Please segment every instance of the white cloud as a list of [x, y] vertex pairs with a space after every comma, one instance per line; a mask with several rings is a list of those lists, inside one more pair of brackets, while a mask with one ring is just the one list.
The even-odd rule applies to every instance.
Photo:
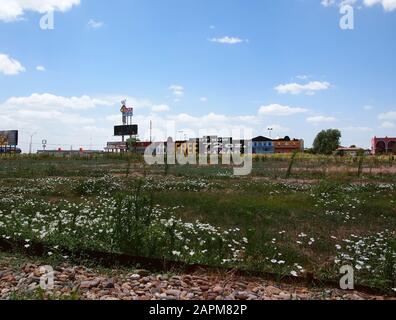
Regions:
[[392, 11], [396, 9], [396, 0], [364, 0], [364, 4], [369, 7], [374, 6], [372, 5], [380, 4], [382, 5], [385, 11]]
[[183, 96], [184, 94], [184, 87], [180, 85], [174, 85], [176, 84], [172, 85], [168, 88], [171, 91], [174, 96], [179, 97]]
[[36, 70], [40, 72], [45, 72], [46, 70], [46, 68], [44, 66], [40, 65], [36, 67]]
[[324, 82], [314, 81], [304, 85], [296, 83], [282, 84], [275, 87], [275, 90], [280, 94], [290, 94], [297, 95], [303, 93], [307, 94], [308, 95], [313, 95], [316, 91], [326, 90], [330, 88], [330, 83], [326, 82]]
[[315, 116], [311, 117], [308, 117], [306, 120], [307, 122], [311, 124], [316, 125], [323, 123], [332, 123], [337, 121], [338, 120], [334, 117], [324, 116]]
[[298, 75], [295, 77], [301, 80], [305, 80], [309, 78], [309, 76], [305, 75]]
[[115, 123], [119, 121], [120, 119], [120, 114], [113, 114], [105, 116], [104, 120], [107, 122], [111, 123]]
[[202, 102], [207, 102], [208, 101], [207, 97], [201, 97], [200, 100]]
[[396, 111], [389, 111], [391, 112], [382, 113], [378, 116], [379, 120], [396, 120]]
[[367, 7], [371, 7], [375, 5], [382, 5], [382, 6], [387, 13], [396, 9], [396, 0], [321, 0], [321, 4], [326, 7], [332, 6], [353, 5], [354, 5], [358, 4], [359, 6], [362, 4]]
[[278, 124], [274, 124], [266, 126], [267, 130], [268, 128], [273, 129], [274, 132], [277, 133], [283, 133], [290, 132], [291, 130], [290, 128], [284, 127]]
[[[153, 104], [150, 100], [118, 95], [91, 96], [87, 95], [75, 96], [59, 96], [52, 94], [36, 94], [24, 97], [12, 97], [3, 102], [0, 101], [0, 124], [8, 129], [19, 129], [21, 136], [21, 146], [26, 152], [29, 142], [28, 132], [39, 132], [35, 138], [35, 148], [41, 148], [40, 141], [44, 138], [49, 141], [49, 148], [63, 148], [68, 150], [72, 144], [74, 148], [83, 147], [87, 149], [92, 142], [92, 148], [102, 150], [107, 141], [119, 140], [113, 136], [113, 125], [121, 123], [120, 101], [127, 98], [127, 105], [139, 109], [135, 114], [133, 121], [139, 125], [139, 135], [141, 140], [148, 140], [150, 136], [150, 119], [153, 123], [153, 135], [156, 141], [165, 141], [168, 136], [167, 127], [170, 123], [174, 123], [176, 129], [169, 133], [178, 138], [178, 130], [187, 130], [187, 137], [198, 137], [202, 135], [236, 136], [235, 131], [239, 132], [252, 130], [252, 136], [267, 135], [267, 127], [274, 128], [273, 134], [281, 136], [290, 135], [292, 130], [274, 121], [272, 125], [265, 126], [266, 119], [254, 114], [231, 115], [211, 113], [196, 116], [187, 113], [173, 114], [158, 111], [166, 110], [165, 104]], [[278, 115], [284, 116], [308, 112], [306, 109], [277, 105], [263, 106], [262, 113], [269, 116]], [[301, 131], [301, 138], [308, 138]], [[292, 127], [297, 133], [296, 128]]]
[[177, 122], [179, 124], [186, 125], [190, 126], [194, 128], [212, 128], [219, 129], [223, 127], [228, 127], [233, 126], [237, 127], [244, 124], [249, 125], [249, 124], [254, 125], [260, 123], [256, 116], [251, 115], [239, 116], [230, 116], [222, 114], [210, 113], [206, 115], [200, 116], [194, 116], [184, 113], [168, 116], [167, 119], [173, 121]]
[[37, 12], [42, 14], [51, 11], [56, 11], [65, 12], [69, 10], [74, 6], [80, 4], [80, 0], [0, 0], [0, 21], [10, 22], [11, 21], [15, 21], [21, 19], [27, 11]]
[[151, 108], [154, 104], [148, 99], [143, 99], [130, 96], [120, 95], [104, 95], [100, 96], [96, 96], [95, 98], [102, 101], [107, 103], [109, 105], [115, 105], [119, 106], [121, 103], [121, 101], [126, 100], [126, 103], [128, 107], [133, 107], [134, 109], [138, 109]]
[[259, 112], [258, 110], [259, 115], [266, 116], [292, 116], [292, 115], [304, 113], [308, 111], [307, 109], [295, 107], [286, 106], [278, 104], [273, 104], [269, 105], [260, 107]]
[[394, 129], [396, 128], [396, 124], [393, 123], [389, 121], [386, 121], [382, 123], [381, 126], [382, 128], [387, 129]]
[[323, 6], [327, 7], [335, 4], [335, 0], [322, 0], [321, 3]]
[[258, 132], [262, 131], [261, 127], [262, 123], [256, 116], [252, 115], [230, 116], [228, 115], [212, 113], [200, 116], [194, 116], [184, 113], [174, 115], [170, 115], [159, 121], [157, 121], [157, 126], [159, 125], [163, 127], [170, 121], [174, 122], [177, 131], [181, 129], [194, 132], [188, 135], [191, 137], [197, 137], [206, 134], [210, 135], [231, 136], [233, 131], [244, 130], [248, 131], [253, 129]]
[[248, 40], [244, 40], [238, 37], [234, 37], [224, 36], [226, 37], [218, 38], [213, 38], [209, 39], [209, 41], [222, 44], [232, 44], [230, 45], [242, 43], [247, 41]]
[[364, 110], [369, 111], [373, 109], [373, 106], [369, 105], [365, 105], [363, 108]]
[[85, 125], [92, 124], [96, 121], [90, 117], [89, 118], [79, 115], [81, 114], [64, 112], [56, 110], [36, 110], [28, 109], [22, 110], [24, 109], [18, 109], [13, 115], [18, 119], [24, 120], [26, 122], [38, 122], [47, 121], [52, 122], [59, 125], [59, 124], [78, 125]]
[[38, 131], [40, 138], [47, 138], [55, 142], [55, 135], [59, 136], [58, 141], [64, 143], [71, 141], [76, 144], [82, 144], [83, 139], [81, 133], [74, 135], [73, 132], [79, 130], [81, 126], [95, 125], [95, 113], [92, 112], [85, 114], [90, 109], [106, 104], [102, 101], [88, 96], [74, 97], [67, 97], [57, 96], [50, 94], [34, 94], [24, 97], [12, 97], [3, 102], [0, 102], [0, 119], [2, 126], [19, 130], [21, 136], [20, 143], [22, 148], [26, 151], [29, 138], [28, 132]]
[[[178, 133], [181, 129], [189, 138], [206, 135], [235, 136], [243, 130], [249, 131], [253, 129], [254, 133], [263, 134], [262, 123], [260, 119], [254, 115], [248, 115], [232, 116], [221, 114], [211, 113], [199, 116], [194, 116], [186, 113], [172, 114], [154, 113], [148, 116], [139, 114], [135, 115], [134, 120], [139, 126], [139, 135], [142, 140], [148, 140], [150, 136], [150, 120], [153, 124], [153, 132], [154, 140], [159, 141], [165, 141], [170, 135], [174, 138], [179, 138], [182, 136]], [[118, 122], [121, 115], [115, 114], [106, 117], [106, 121], [111, 124]], [[170, 131], [167, 131], [168, 128], [174, 128]], [[237, 131], [237, 134], [232, 134]]]
[[322, 0], [321, 3], [323, 6], [328, 7], [336, 5], [337, 6], [341, 6], [350, 5], [354, 5], [359, 1], [357, 0]]
[[13, 110], [18, 109], [24, 109], [22, 110], [30, 109], [31, 111], [66, 110], [79, 110], [92, 109], [99, 106], [110, 106], [115, 104], [109, 101], [95, 98], [91, 98], [90, 96], [84, 95], [80, 97], [69, 97], [57, 96], [49, 93], [39, 94], [35, 93], [31, 95], [26, 97], [12, 97], [7, 100], [2, 106], [3, 109]]
[[372, 132], [373, 130], [373, 129], [369, 127], [349, 126], [350, 127], [346, 127], [342, 129], [342, 130], [354, 132]]
[[[120, 101], [127, 98], [127, 105], [138, 109], [143, 108], [151, 108], [153, 104], [149, 100], [123, 96], [114, 95], [96, 96], [94, 97], [87, 95], [73, 97], [62, 96], [46, 93], [43, 94], [35, 93], [29, 96], [12, 97], [0, 103], [0, 123], [3, 128], [16, 129], [20, 131], [20, 145], [26, 152], [29, 142], [29, 132], [37, 131], [37, 140], [44, 138], [48, 139], [49, 143], [57, 147], [68, 148], [73, 144], [75, 148], [81, 146], [87, 148], [91, 144], [89, 136], [93, 136], [93, 148], [102, 150], [107, 141], [114, 139], [112, 125], [121, 122], [121, 114], [119, 113]], [[106, 117], [112, 113], [117, 113], [117, 116], [113, 118], [109, 125], [106, 121]], [[34, 148], [41, 148], [39, 142]]]
[[26, 70], [20, 62], [12, 58], [5, 54], [0, 53], [0, 73], [2, 73], [5, 75], [16, 75]]
[[159, 113], [166, 112], [170, 111], [170, 109], [168, 105], [161, 104], [163, 105], [156, 105], [152, 106], [152, 111], [156, 113]]
[[89, 28], [93, 29], [97, 29], [102, 27], [104, 26], [104, 22], [100, 21], [96, 21], [92, 19], [90, 19], [87, 24]]
[[210, 128], [231, 128], [243, 124], [247, 127], [258, 123], [257, 117], [249, 116], [231, 117], [211, 114], [200, 117], [195, 117], [187, 115], [180, 115], [172, 116], [164, 113], [169, 107], [164, 104], [154, 104], [150, 100], [121, 95], [113, 95], [91, 96], [87, 95], [75, 96], [60, 96], [48, 93], [41, 94], [35, 93], [29, 96], [12, 97], [0, 103], [0, 122], [3, 128], [20, 130], [20, 146], [24, 151], [28, 150], [29, 140], [29, 132], [37, 131], [35, 149], [41, 148], [39, 141], [44, 138], [49, 141], [49, 148], [60, 148], [69, 149], [72, 144], [76, 148], [80, 147], [89, 148], [91, 144], [93, 149], [102, 150], [108, 141], [117, 141], [117, 138], [113, 137], [113, 125], [121, 123], [120, 101], [127, 98], [127, 105], [141, 111], [135, 112], [134, 122], [140, 125], [140, 136], [143, 140], [149, 137], [149, 120], [153, 120], [155, 128], [164, 131], [169, 121], [173, 121], [181, 129], [186, 127], [198, 130], [203, 127]]

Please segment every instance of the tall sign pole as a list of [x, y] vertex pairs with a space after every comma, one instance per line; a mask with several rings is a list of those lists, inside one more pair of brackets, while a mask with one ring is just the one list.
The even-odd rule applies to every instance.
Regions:
[[[122, 121], [123, 125], [127, 125], [126, 108], [127, 108], [126, 105], [126, 99], [121, 101], [121, 110], [120, 110], [122, 114]], [[125, 142], [125, 137], [126, 136], [122, 135], [122, 142]]]
[[[121, 101], [121, 108], [120, 112], [122, 113], [122, 120], [123, 126], [128, 126], [128, 125], [132, 126], [133, 124], [133, 108], [131, 108], [127, 107], [126, 102], [126, 98], [125, 100]], [[125, 135], [122, 135], [122, 142], [125, 142]], [[130, 135], [130, 138], [134, 137], [132, 136], [134, 135]]]

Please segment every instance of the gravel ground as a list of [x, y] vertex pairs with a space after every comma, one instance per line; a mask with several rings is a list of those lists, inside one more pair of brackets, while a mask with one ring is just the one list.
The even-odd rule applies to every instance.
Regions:
[[292, 300], [378, 300], [391, 299], [386, 297], [368, 295], [363, 293], [321, 288], [316, 289], [276, 284], [256, 278], [235, 277], [231, 275], [205, 275], [201, 274], [187, 275], [167, 275], [152, 274], [145, 270], [114, 270], [92, 269], [80, 266], [74, 266], [64, 263], [54, 268], [54, 289], [45, 291], [40, 289], [40, 279], [43, 274], [42, 265], [25, 258], [0, 255], [0, 299], [4, 300], [15, 299], [69, 299], [92, 300]]

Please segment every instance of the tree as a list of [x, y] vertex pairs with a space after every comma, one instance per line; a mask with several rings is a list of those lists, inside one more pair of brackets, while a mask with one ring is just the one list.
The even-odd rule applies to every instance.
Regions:
[[134, 137], [127, 139], [127, 143], [128, 151], [135, 152], [136, 152], [136, 146], [139, 141], [140, 143], [140, 140], [138, 138]]
[[341, 132], [337, 129], [327, 129], [329, 130], [324, 130], [319, 133], [315, 139], [313, 146], [314, 152], [318, 154], [325, 154], [329, 155], [331, 154], [340, 147], [340, 140], [342, 136]]

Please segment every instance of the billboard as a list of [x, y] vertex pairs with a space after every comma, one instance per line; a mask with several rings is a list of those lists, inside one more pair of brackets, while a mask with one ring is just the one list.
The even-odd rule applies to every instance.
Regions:
[[121, 111], [123, 114], [123, 116], [130, 117], [132, 117], [134, 114], [134, 110], [133, 108], [123, 107], [121, 110]]
[[115, 126], [114, 129], [114, 136], [129, 136], [138, 135], [138, 126], [136, 125], [124, 125], [120, 126]]
[[107, 144], [107, 148], [110, 149], [126, 149], [127, 147], [127, 143], [125, 142], [108, 142]]
[[16, 130], [11, 130], [9, 131], [0, 131], [0, 146], [17, 146], [18, 144], [18, 131]]
[[108, 142], [107, 145], [107, 147], [105, 147], [105, 150], [110, 151], [120, 150], [121, 151], [127, 151], [128, 147], [126, 142]]

